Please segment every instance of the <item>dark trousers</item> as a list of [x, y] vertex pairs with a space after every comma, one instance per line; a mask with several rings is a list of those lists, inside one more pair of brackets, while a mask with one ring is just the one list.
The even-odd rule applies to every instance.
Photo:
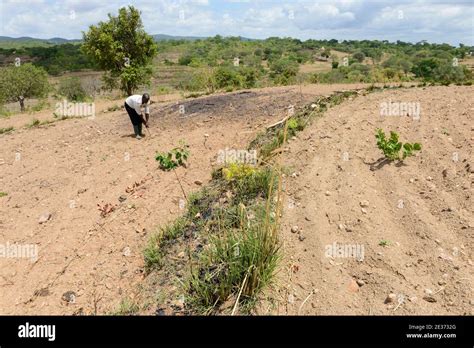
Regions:
[[132, 108], [126, 103], [124, 104], [133, 126], [135, 135], [142, 135], [142, 121], [143, 123], [141, 116]]

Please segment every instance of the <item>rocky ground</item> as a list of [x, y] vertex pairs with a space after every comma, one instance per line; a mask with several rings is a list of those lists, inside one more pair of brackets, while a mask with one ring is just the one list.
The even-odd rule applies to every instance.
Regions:
[[[53, 117], [54, 109], [31, 114], [22, 114], [0, 119], [0, 128], [15, 127], [14, 131], [0, 136], [0, 191], [8, 194], [0, 198], [0, 244], [5, 245], [37, 246], [38, 255], [36, 261], [25, 258], [0, 258], [0, 314], [100, 314], [114, 312], [123, 298], [131, 296], [144, 277], [142, 251], [151, 232], [181, 214], [180, 201], [183, 195], [174, 173], [160, 171], [154, 157], [157, 151], [168, 151], [183, 140], [190, 146], [189, 168], [181, 168], [176, 171], [186, 192], [197, 190], [210, 179], [212, 166], [220, 150], [227, 148], [246, 149], [247, 145], [265, 126], [285, 117], [289, 105], [299, 106], [311, 101], [315, 95], [328, 94], [340, 89], [361, 87], [356, 85], [334, 85], [273, 88], [183, 100], [179, 100], [174, 96], [153, 105], [150, 132], [145, 138], [139, 141], [131, 137], [132, 128], [125, 110], [107, 111], [111, 106], [122, 105], [123, 101], [96, 101], [96, 118], [82, 118], [59, 121]], [[55, 122], [27, 129], [33, 119]]]
[[[258, 314], [352, 314], [369, 315], [392, 314], [473, 314], [473, 274], [472, 255], [474, 222], [472, 188], [474, 164], [472, 151], [474, 136], [472, 87], [451, 86], [388, 90], [355, 97], [332, 108], [289, 142], [281, 158], [288, 174], [285, 179], [285, 204], [281, 234], [283, 259], [275, 283]], [[160, 286], [160, 279], [145, 279], [142, 251], [151, 233], [182, 213], [182, 192], [174, 173], [160, 171], [154, 157], [157, 151], [169, 151], [182, 139], [189, 145], [191, 154], [188, 167], [178, 169], [177, 173], [186, 192], [196, 191], [209, 180], [219, 149], [245, 149], [258, 132], [286, 116], [290, 105], [300, 106], [310, 104], [317, 96], [364, 87], [360, 85], [310, 85], [246, 91], [184, 100], [175, 95], [153, 105], [150, 135], [139, 141], [131, 137], [132, 128], [123, 109], [107, 112], [110, 106], [121, 105], [122, 101], [96, 102], [96, 119], [71, 119], [31, 128], [24, 127], [33, 119], [54, 120], [51, 110], [0, 119], [0, 128], [15, 127], [15, 131], [0, 135], [0, 191], [8, 194], [0, 198], [0, 244], [37, 245], [38, 259], [0, 258], [0, 314], [101, 314], [114, 312], [123, 298], [134, 297], [144, 281]], [[402, 141], [420, 142], [423, 150], [400, 165], [381, 163], [374, 135], [377, 128], [398, 131]], [[381, 104], [389, 101], [420, 103], [420, 117], [380, 116]], [[340, 246], [350, 247], [339, 253]]]
[[[472, 119], [474, 112], [473, 87], [452, 86], [405, 89], [372, 93], [349, 101], [330, 109], [324, 116], [291, 140], [284, 155], [284, 164], [291, 169], [286, 181], [287, 194], [282, 229], [283, 248], [287, 261], [279, 274], [279, 285], [277, 314], [422, 315], [472, 315], [474, 307], [473, 276], [474, 209], [472, 188], [474, 168], [473, 148], [474, 126]], [[375, 132], [377, 128], [399, 132], [402, 141], [422, 143], [422, 151], [404, 161], [403, 165], [388, 164], [374, 165], [382, 155], [376, 146]], [[380, 116], [381, 104], [390, 100], [394, 102], [419, 102], [420, 116], [419, 120], [406, 116]], [[349, 246], [344, 254], [336, 252], [340, 246]]]

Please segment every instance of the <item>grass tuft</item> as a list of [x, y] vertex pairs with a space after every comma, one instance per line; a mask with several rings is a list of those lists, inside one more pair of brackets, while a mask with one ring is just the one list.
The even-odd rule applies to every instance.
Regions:
[[143, 252], [144, 256], [145, 266], [145, 270], [148, 272], [155, 268], [161, 268], [163, 265], [163, 259], [165, 252], [166, 247], [173, 241], [181, 234], [183, 234], [187, 222], [186, 218], [182, 217], [175, 220], [172, 224], [167, 225], [151, 236], [146, 247]]
[[274, 275], [279, 258], [279, 244], [277, 240], [276, 225], [274, 221], [266, 225], [264, 215], [256, 219], [257, 224], [252, 224], [246, 217], [246, 210], [242, 206], [240, 218], [241, 223], [238, 229], [221, 230], [219, 235], [213, 236], [210, 242], [211, 247], [204, 252], [199, 259], [198, 266], [188, 278], [185, 286], [188, 295], [186, 300], [188, 305], [199, 313], [208, 314], [230, 299], [245, 308], [252, 307], [262, 289], [269, 284]]
[[14, 127], [8, 127], [6, 128], [0, 128], [0, 134], [5, 134], [13, 131], [14, 129]]
[[133, 315], [139, 312], [140, 309], [138, 304], [134, 301], [128, 298], [123, 298], [125, 299], [122, 299], [116, 311], [113, 312], [112, 315], [122, 316], [127, 315]]
[[41, 123], [40, 120], [36, 119], [34, 119], [25, 127], [30, 128], [38, 127]]

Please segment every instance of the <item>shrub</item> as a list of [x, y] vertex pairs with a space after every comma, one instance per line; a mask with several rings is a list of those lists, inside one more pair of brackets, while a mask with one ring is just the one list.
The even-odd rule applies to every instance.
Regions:
[[365, 79], [365, 77], [360, 71], [356, 70], [349, 72], [349, 73], [347, 77], [350, 83], [351, 82], [363, 82]]
[[275, 83], [285, 85], [290, 83], [297, 74], [299, 69], [298, 63], [293, 60], [286, 58], [282, 58], [277, 60], [270, 65], [270, 76], [274, 79]]
[[412, 71], [417, 77], [420, 77], [426, 80], [433, 80], [435, 76], [435, 71], [441, 64], [440, 60], [435, 58], [427, 58], [421, 60], [413, 66]]
[[243, 83], [243, 79], [241, 75], [233, 68], [227, 67], [220, 67], [215, 70], [214, 74], [214, 78], [216, 86], [216, 88], [220, 89], [230, 87], [240, 87]]
[[242, 87], [246, 88], [250, 88], [255, 87], [257, 81], [260, 75], [258, 70], [254, 68], [246, 67], [241, 67], [239, 72], [242, 77]]
[[365, 54], [361, 51], [359, 51], [355, 52], [352, 56], [357, 62], [361, 63], [363, 62], [365, 58]]
[[346, 80], [346, 75], [342, 69], [343, 68], [338, 68], [325, 73], [317, 73], [312, 76], [311, 81], [313, 83], [338, 83], [345, 82]]
[[191, 55], [184, 55], [180, 57], [178, 61], [178, 64], [184, 66], [188, 66], [191, 62], [193, 58]]
[[84, 101], [87, 97], [85, 90], [82, 86], [79, 78], [75, 77], [66, 78], [61, 80], [58, 87], [58, 94], [59, 94], [67, 98], [68, 100], [77, 102]]
[[180, 82], [180, 87], [185, 90], [196, 92], [206, 90], [209, 94], [215, 91], [216, 86], [213, 69], [212, 71], [211, 69], [207, 70], [204, 69], [199, 71], [192, 74], [191, 78], [181, 83]]

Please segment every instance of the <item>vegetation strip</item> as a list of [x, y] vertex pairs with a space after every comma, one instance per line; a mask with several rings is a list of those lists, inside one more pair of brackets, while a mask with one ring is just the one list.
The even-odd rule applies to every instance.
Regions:
[[184, 314], [250, 313], [262, 292], [272, 281], [281, 257], [278, 236], [281, 208], [281, 167], [274, 161], [274, 156], [287, 139], [303, 129], [313, 120], [321, 116], [329, 107], [339, 104], [347, 98], [385, 89], [383, 88], [371, 87], [365, 90], [336, 92], [330, 96], [319, 97], [316, 101], [304, 107], [298, 112], [270, 127], [250, 143], [249, 149], [257, 149], [260, 155], [259, 165], [255, 167], [249, 165], [236, 163], [214, 170], [211, 182], [188, 198], [187, 209], [183, 215], [151, 236], [144, 251], [145, 268], [148, 274], [159, 270], [174, 259], [170, 253], [176, 245], [184, 248], [187, 261], [187, 270], [179, 290], [184, 294]]

